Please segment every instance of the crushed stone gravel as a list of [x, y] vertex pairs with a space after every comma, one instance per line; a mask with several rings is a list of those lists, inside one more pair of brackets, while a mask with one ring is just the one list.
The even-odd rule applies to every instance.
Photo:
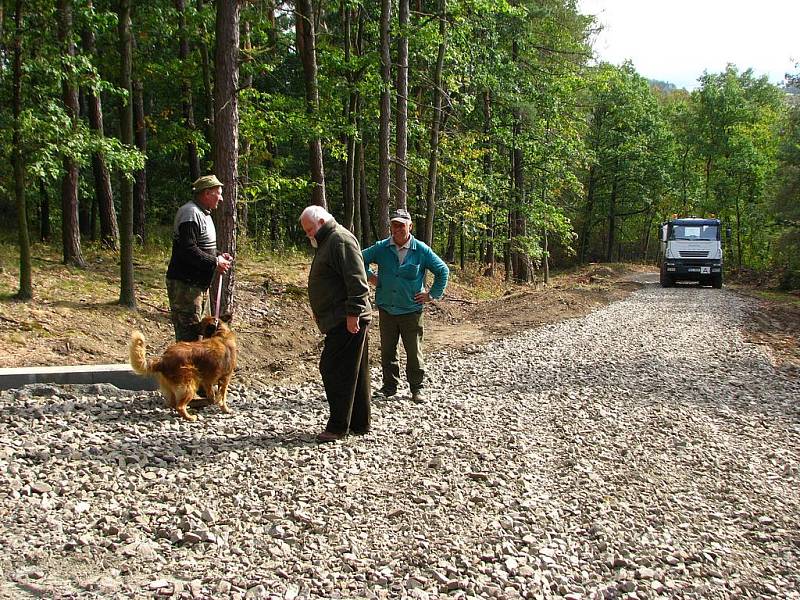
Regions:
[[0, 597], [119, 598], [711, 598], [800, 597], [800, 380], [775, 367], [767, 349], [747, 343], [740, 332], [748, 300], [727, 291], [682, 287], [663, 290], [653, 285], [585, 317], [533, 329], [489, 344], [428, 355], [427, 404], [413, 404], [407, 391], [394, 399], [374, 403], [372, 433], [320, 446], [313, 441], [328, 411], [319, 383], [269, 388], [236, 381], [231, 392], [229, 416], [212, 407], [195, 409], [201, 418], [193, 424], [180, 420], [157, 393], [127, 393], [112, 387], [32, 386], [0, 393]]

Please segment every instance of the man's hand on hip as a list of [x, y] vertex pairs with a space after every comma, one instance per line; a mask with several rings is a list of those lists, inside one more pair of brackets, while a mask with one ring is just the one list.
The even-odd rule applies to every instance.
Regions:
[[430, 292], [422, 291], [415, 294], [414, 300], [418, 303], [422, 304], [431, 302], [433, 300], [429, 293]]

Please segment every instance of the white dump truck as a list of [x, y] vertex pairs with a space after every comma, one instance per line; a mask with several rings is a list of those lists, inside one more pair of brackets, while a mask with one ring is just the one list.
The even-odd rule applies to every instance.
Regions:
[[715, 288], [721, 288], [723, 283], [723, 261], [721, 227], [720, 219], [713, 218], [700, 218], [694, 217], [680, 218], [674, 217], [660, 225], [661, 252], [660, 281], [661, 287], [670, 287], [677, 281], [696, 281], [703, 285], [709, 285]]

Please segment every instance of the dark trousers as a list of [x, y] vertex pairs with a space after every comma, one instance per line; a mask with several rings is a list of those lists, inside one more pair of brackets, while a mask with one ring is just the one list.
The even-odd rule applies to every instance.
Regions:
[[344, 322], [327, 332], [321, 357], [319, 367], [331, 413], [325, 430], [334, 433], [346, 433], [349, 429], [354, 432], [362, 433], [368, 431], [370, 426], [370, 379], [367, 334], [370, 322], [363, 319], [360, 322], [360, 331], [356, 334], [350, 334]]
[[424, 388], [424, 361], [422, 351], [423, 327], [423, 312], [418, 312], [400, 315], [393, 315], [380, 308], [379, 313], [379, 324], [381, 345], [382, 387], [383, 391], [392, 394], [396, 392], [400, 381], [399, 376], [400, 371], [397, 353], [398, 342], [401, 338], [406, 354], [406, 375], [412, 393]]

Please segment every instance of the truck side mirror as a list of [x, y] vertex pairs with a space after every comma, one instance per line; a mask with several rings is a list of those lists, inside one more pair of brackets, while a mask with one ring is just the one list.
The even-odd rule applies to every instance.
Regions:
[[726, 229], [726, 244], [730, 244], [731, 240], [732, 231], [730, 226], [727, 226]]
[[668, 226], [663, 224], [660, 228], [661, 235], [660, 235], [662, 243], [663, 242], [667, 242], [667, 238]]

